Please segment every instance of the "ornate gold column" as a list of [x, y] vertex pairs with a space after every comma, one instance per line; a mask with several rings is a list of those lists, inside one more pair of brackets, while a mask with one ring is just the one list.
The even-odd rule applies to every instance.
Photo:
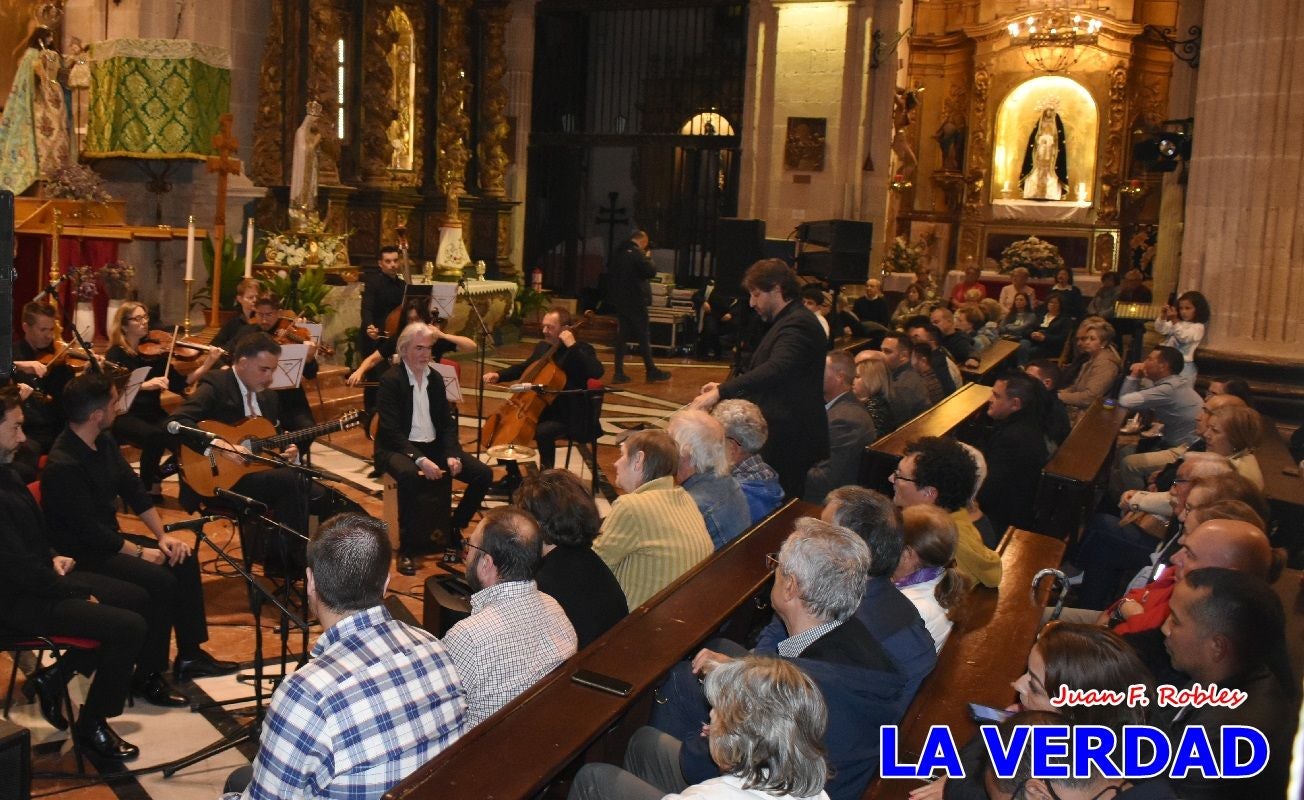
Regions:
[[260, 72], [258, 104], [254, 129], [253, 153], [248, 173], [253, 181], [263, 186], [284, 185], [287, 181], [283, 151], [286, 103], [282, 92], [289, 83], [284, 67], [286, 62], [285, 13], [285, 0], [270, 0], [270, 15]]
[[438, 158], [436, 182], [448, 197], [466, 194], [465, 174], [470, 155], [466, 144], [470, 123], [465, 107], [467, 91], [470, 85], [467, 75], [469, 69], [470, 51], [468, 40], [467, 15], [471, 4], [470, 0], [442, 0], [443, 18], [440, 33], [440, 54], [438, 72], [440, 92], [437, 136]]
[[480, 85], [482, 131], [478, 148], [479, 160], [479, 182], [483, 195], [490, 197], [506, 197], [505, 175], [509, 159], [504, 149], [509, 131], [506, 116], [509, 95], [506, 83], [507, 62], [506, 51], [506, 27], [511, 18], [511, 11], [507, 6], [495, 4], [478, 9], [484, 24], [482, 41], [483, 51]]

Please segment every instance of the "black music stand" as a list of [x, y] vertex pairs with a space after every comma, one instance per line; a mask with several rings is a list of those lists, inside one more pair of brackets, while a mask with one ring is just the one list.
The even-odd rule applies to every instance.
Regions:
[[[542, 385], [536, 384], [530, 387], [533, 391], [541, 395], [566, 396], [583, 396], [589, 399], [594, 411], [595, 434], [592, 441], [591, 464], [591, 492], [596, 497], [599, 490], [600, 468], [598, 464], [597, 441], [601, 434], [600, 410], [602, 399], [608, 393], [621, 393], [627, 390], [618, 388], [606, 387], [574, 389], [551, 389]], [[570, 438], [571, 444], [588, 445], [588, 442], [577, 443], [574, 438]], [[585, 453], [581, 449], [581, 459]]]

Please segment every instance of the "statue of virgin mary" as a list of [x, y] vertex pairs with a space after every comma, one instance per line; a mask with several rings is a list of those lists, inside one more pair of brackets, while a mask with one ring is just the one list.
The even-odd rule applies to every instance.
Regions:
[[289, 190], [291, 217], [302, 225], [309, 221], [317, 212], [318, 178], [318, 150], [322, 137], [322, 106], [316, 101], [310, 101], [307, 105], [305, 118], [295, 133], [290, 185]]
[[1062, 200], [1066, 195], [1068, 183], [1064, 125], [1056, 109], [1057, 103], [1047, 103], [1042, 109], [1037, 122], [1030, 134], [1020, 176], [1023, 198], [1035, 200]]

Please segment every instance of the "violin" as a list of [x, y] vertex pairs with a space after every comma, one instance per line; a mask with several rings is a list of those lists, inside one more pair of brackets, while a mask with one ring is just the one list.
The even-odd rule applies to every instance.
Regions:
[[[312, 342], [313, 338], [311, 332], [306, 328], [295, 324], [298, 318], [291, 312], [285, 310], [277, 320], [276, 324], [270, 332], [277, 342], [283, 344], [302, 344]], [[323, 355], [331, 357], [334, 353], [334, 348], [322, 342], [317, 345], [318, 352]]]
[[152, 330], [137, 344], [136, 351], [142, 356], [150, 358], [167, 355], [172, 359], [183, 362], [191, 362], [199, 359], [211, 351], [223, 349], [210, 345], [206, 345], [195, 342], [179, 340], [171, 334], [158, 330]]
[[75, 363], [82, 367], [89, 363], [90, 358], [84, 350], [75, 350], [68, 344], [59, 340], [55, 340], [53, 349], [49, 352], [38, 356], [35, 360], [47, 367], [55, 366], [65, 363]]

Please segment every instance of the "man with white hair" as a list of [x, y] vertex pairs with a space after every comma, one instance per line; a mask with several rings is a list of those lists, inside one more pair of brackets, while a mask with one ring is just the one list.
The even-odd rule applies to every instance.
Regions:
[[759, 406], [744, 399], [722, 400], [711, 413], [723, 426], [725, 433], [725, 450], [731, 475], [738, 483], [748, 504], [751, 524], [755, 524], [772, 512], [783, 502], [784, 494], [777, 472], [765, 462], [760, 454], [768, 436], [768, 426]]
[[690, 494], [702, 515], [714, 546], [718, 550], [750, 527], [751, 519], [747, 501], [738, 483], [729, 473], [725, 452], [725, 432], [720, 422], [704, 411], [685, 409], [672, 416], [666, 429], [679, 448], [679, 455], [676, 482]]

